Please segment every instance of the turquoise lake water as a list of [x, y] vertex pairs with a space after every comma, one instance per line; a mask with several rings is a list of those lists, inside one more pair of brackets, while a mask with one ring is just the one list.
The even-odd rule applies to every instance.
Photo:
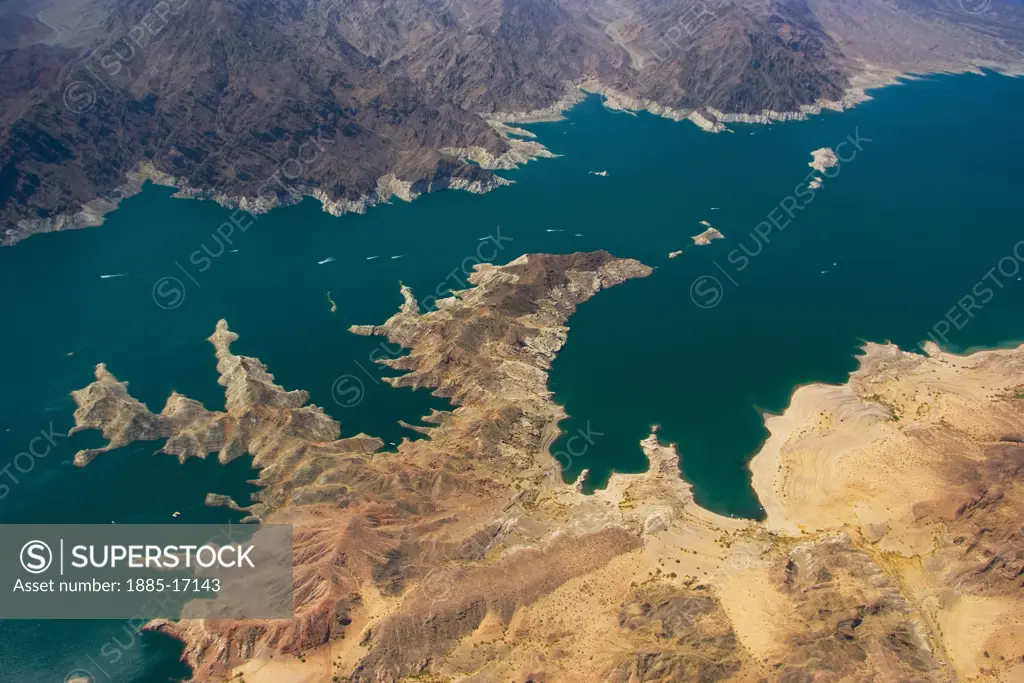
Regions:
[[[329, 216], [312, 200], [260, 216], [202, 271], [204, 246], [214, 255], [223, 249], [211, 234], [232, 213], [212, 203], [172, 199], [170, 189], [151, 186], [121, 206], [102, 227], [34, 237], [0, 253], [0, 277], [4, 390], [0, 396], [0, 470], [42, 430], [64, 433], [72, 426], [70, 391], [90, 383], [94, 364], [102, 362], [156, 412], [174, 389], [217, 409], [225, 404], [208, 338], [221, 317], [240, 335], [235, 351], [260, 358], [286, 389], [303, 388], [351, 434], [365, 432], [393, 442], [418, 436], [398, 425], [448, 405], [425, 392], [387, 387], [371, 359], [381, 340], [350, 335], [349, 324], [384, 322], [400, 305], [399, 279], [423, 298], [461, 278], [460, 264], [477, 252], [485, 235], [511, 237], [492, 260], [502, 264], [524, 253], [603, 249], [656, 267], [653, 276], [600, 293], [571, 320], [568, 342], [551, 369], [551, 389], [570, 415], [554, 451], [566, 453], [569, 436], [585, 430], [593, 443], [562, 459], [568, 480], [589, 467], [588, 487], [601, 487], [611, 471], [642, 471], [647, 465], [637, 443], [658, 423], [663, 441], [679, 444], [684, 477], [693, 482], [699, 502], [721, 513], [757, 518], [761, 513], [744, 465], [765, 437], [762, 413], [782, 411], [795, 386], [814, 381], [841, 382], [854, 367], [863, 340], [892, 341], [910, 350], [938, 328], [954, 351], [1024, 339], [1024, 268], [1012, 252], [1022, 236], [1019, 201], [1024, 172], [1024, 80], [992, 75], [929, 78], [875, 92], [875, 99], [848, 112], [772, 126], [733, 126], [735, 132], [710, 136], [689, 124], [607, 111], [590, 97], [560, 122], [529, 126], [558, 157], [503, 174], [517, 183], [484, 196], [449, 191], [340, 218]], [[202, 506], [206, 491], [246, 498], [254, 472], [243, 458], [229, 465], [151, 455], [160, 444], [139, 444], [102, 456], [85, 469], [70, 466], [74, 451], [102, 443], [96, 433], [62, 439], [27, 472], [11, 467], [0, 504], [0, 522], [219, 522], [238, 514]], [[86, 669], [100, 681], [163, 683], [188, 675], [177, 661], [181, 647], [161, 637], [130, 638], [121, 622], [0, 622], [0, 670], [5, 681], [60, 683], [71, 670]], [[805, 184], [812, 149], [836, 146], [850, 135], [861, 142], [837, 150], [845, 159], [810, 202], [805, 194], [782, 205], [803, 207], [782, 230], [762, 222], [790, 220], [777, 206]], [[976, 296], [969, 318], [954, 309], [988, 273], [991, 296]], [[703, 248], [692, 245], [706, 219], [727, 237]], [[101, 655], [114, 637], [120, 658]], [[327, 291], [339, 308], [331, 314]]]

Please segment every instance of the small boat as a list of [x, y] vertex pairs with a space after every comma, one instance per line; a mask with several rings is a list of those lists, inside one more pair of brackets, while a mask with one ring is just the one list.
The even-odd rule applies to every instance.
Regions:
[[547, 229], [546, 232], [550, 233], [557, 232], [564, 232], [564, 229]]
[[123, 277], [129, 275], [126, 273], [122, 273], [120, 274], [105, 274], [100, 276], [101, 279], [107, 279], [118, 278]]
[[391, 258], [392, 260], [401, 258], [405, 256], [405, 254], [401, 254], [403, 255], [399, 255], [391, 256]]
[[366, 260], [371, 260], [379, 258], [379, 255], [376, 255], [368, 257], [367, 256]]
[[328, 263], [334, 262], [335, 261], [335, 257], [331, 256], [320, 261], [318, 261], [318, 265], [322, 265]]

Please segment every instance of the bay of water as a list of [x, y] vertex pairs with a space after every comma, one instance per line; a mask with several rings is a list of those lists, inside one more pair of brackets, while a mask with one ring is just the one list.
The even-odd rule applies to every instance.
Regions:
[[[954, 312], [945, 346], [957, 350], [1024, 339], [1024, 274], [1012, 251], [1021, 237], [1019, 198], [1024, 176], [1023, 81], [992, 75], [927, 78], [875, 92], [875, 99], [848, 112], [770, 126], [733, 125], [734, 132], [710, 136], [689, 124], [607, 111], [590, 97], [560, 122], [528, 126], [558, 157], [503, 174], [517, 183], [483, 196], [448, 191], [335, 219], [311, 200], [263, 215], [206, 265], [203, 255], [223, 250], [211, 233], [232, 214], [214, 203], [172, 199], [170, 189], [151, 186], [123, 204], [100, 228], [38, 236], [0, 252], [3, 391], [0, 395], [0, 469], [11, 463], [0, 508], [0, 522], [221, 522], [238, 514], [202, 506], [207, 491], [247, 498], [254, 473], [245, 457], [229, 465], [152, 455], [160, 444], [139, 444], [104, 455], [84, 469], [70, 465], [75, 451], [103, 443], [95, 432], [62, 439], [27, 471], [16, 470], [12, 460], [41, 430], [65, 433], [73, 425], [70, 391], [90, 383], [95, 363], [102, 362], [155, 412], [174, 389], [216, 410], [225, 404], [208, 338], [221, 317], [240, 335], [234, 351], [260, 358], [286, 389], [303, 389], [342, 424], [343, 434], [373, 433], [391, 444], [417, 435], [397, 425], [448, 405], [424, 391], [388, 388], [372, 358], [381, 341], [348, 334], [349, 324], [384, 322], [400, 305], [399, 280], [411, 286], [420, 298], [458, 284], [475, 254], [494, 254], [486, 235], [511, 237], [492, 260], [502, 264], [524, 253], [602, 249], [655, 266], [654, 275], [600, 293], [571, 319], [568, 343], [554, 363], [550, 386], [569, 414], [556, 447], [570, 480], [588, 467], [587, 487], [602, 487], [612, 471], [641, 472], [647, 465], [637, 443], [658, 423], [663, 441], [676, 443], [700, 504], [727, 515], [761, 516], [745, 464], [766, 436], [762, 412], [781, 412], [798, 384], [844, 381], [864, 340], [887, 341], [912, 350], [993, 267], [992, 297], [968, 316]], [[120, 622], [0, 622], [0, 668], [6, 681], [60, 683], [71, 670], [86, 668], [100, 681], [160, 683], [185, 677], [176, 643], [158, 637], [130, 638]], [[840, 152], [847, 159], [788, 225], [759, 237], [752, 231], [805, 179], [812, 149], [836, 146], [850, 135], [860, 139], [860, 151], [847, 144]], [[690, 237], [704, 231], [704, 219], [727, 235], [706, 247], [694, 247]], [[99, 654], [116, 637], [119, 660]], [[590, 442], [568, 439], [583, 430]]]

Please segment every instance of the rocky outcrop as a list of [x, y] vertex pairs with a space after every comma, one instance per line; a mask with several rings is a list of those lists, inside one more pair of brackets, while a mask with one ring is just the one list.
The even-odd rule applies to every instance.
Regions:
[[595, 80], [587, 80], [579, 87], [586, 91], [602, 95], [604, 99], [604, 105], [609, 109], [629, 112], [646, 111], [652, 114], [675, 121], [681, 121], [688, 120], [707, 132], [718, 133], [726, 130], [726, 126], [709, 113], [709, 109], [678, 109], [643, 97], [639, 97], [632, 93], [621, 92], [612, 87], [602, 84]]
[[811, 152], [812, 160], [808, 165], [820, 173], [824, 173], [828, 169], [837, 165], [839, 161], [834, 151], [830, 148], [821, 148]]
[[724, 235], [715, 228], [710, 226], [710, 224], [704, 223], [708, 226], [706, 230], [698, 235], [692, 237], [692, 238], [696, 246], [706, 246], [716, 239], [724, 239]]
[[491, 124], [530, 123], [559, 121], [563, 119], [563, 113], [577, 104], [585, 98], [582, 92], [571, 83], [565, 83], [563, 93], [549, 105], [529, 111], [502, 112], [486, 113], [482, 114]]
[[553, 158], [557, 156], [538, 142], [511, 138], [508, 141], [509, 149], [499, 155], [495, 156], [482, 147], [474, 146], [467, 148], [443, 148], [441, 152], [465, 161], [470, 161], [485, 169], [492, 170], [510, 170], [537, 158]]

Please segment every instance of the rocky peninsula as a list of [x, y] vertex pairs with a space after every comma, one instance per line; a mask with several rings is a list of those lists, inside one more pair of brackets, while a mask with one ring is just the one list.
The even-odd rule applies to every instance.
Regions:
[[[470, 286], [423, 312], [406, 286], [400, 310], [385, 323], [352, 328], [409, 350], [380, 362], [406, 373], [387, 381], [397, 387], [425, 387], [452, 400], [453, 411], [431, 413], [426, 437], [384, 455], [381, 440], [364, 434], [342, 437], [341, 426], [300, 391], [286, 391], [257, 359], [233, 354], [235, 335], [222, 320], [211, 338], [227, 400], [223, 413], [174, 393], [158, 415], [149, 411], [101, 364], [94, 383], [74, 393], [76, 429], [101, 429], [110, 445], [78, 454], [82, 466], [107, 450], [142, 440], [167, 439], [161, 450], [182, 459], [215, 453], [222, 463], [248, 452], [258, 470], [260, 491], [244, 506], [252, 519], [295, 525], [295, 616], [290, 622], [156, 621], [148, 626], [180, 638], [198, 682], [297, 683], [308, 681], [540, 681], [561, 682], [866, 680], [891, 681], [1011, 680], [1023, 672], [1020, 581], [1024, 552], [1021, 539], [1024, 412], [1024, 347], [961, 357], [938, 353], [927, 358], [872, 344], [847, 385], [802, 387], [785, 413], [767, 420], [772, 436], [752, 462], [753, 482], [768, 515], [764, 523], [723, 517], [698, 507], [679, 470], [679, 453], [652, 433], [641, 444], [650, 464], [644, 474], [613, 474], [607, 488], [586, 496], [563, 478], [548, 450], [566, 413], [551, 398], [546, 376], [576, 307], [601, 290], [652, 273], [644, 264], [596, 252], [567, 255], [527, 255], [501, 267], [478, 265]], [[210, 504], [231, 505], [221, 495]]]

